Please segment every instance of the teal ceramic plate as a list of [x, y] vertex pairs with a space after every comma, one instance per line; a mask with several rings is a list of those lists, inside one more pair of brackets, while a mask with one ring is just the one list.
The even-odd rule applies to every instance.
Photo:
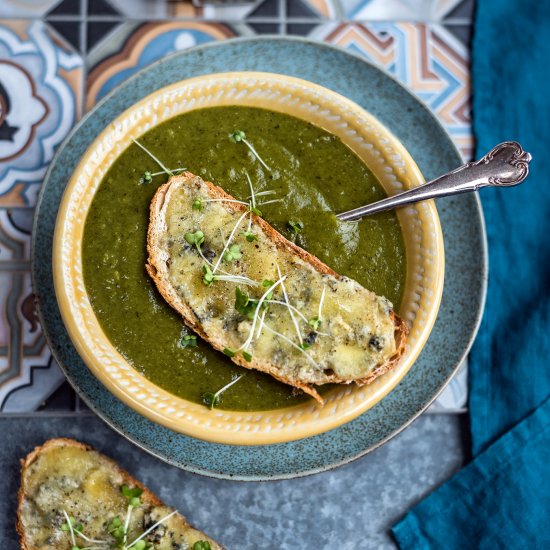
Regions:
[[337, 48], [304, 40], [278, 37], [229, 40], [195, 48], [168, 57], [148, 67], [124, 83], [98, 104], [74, 129], [60, 148], [49, 169], [36, 210], [32, 258], [34, 291], [38, 300], [40, 320], [54, 355], [71, 383], [87, 404], [116, 430], [147, 451], [180, 468], [216, 477], [244, 480], [260, 480], [289, 478], [323, 471], [348, 462], [374, 449], [404, 428], [432, 402], [450, 380], [469, 348], [477, 330], [484, 302], [487, 273], [487, 255], [483, 219], [478, 198], [473, 194], [438, 200], [438, 210], [444, 235], [446, 255], [445, 287], [438, 319], [426, 346], [413, 367], [398, 386], [377, 405], [350, 423], [323, 434], [295, 442], [254, 447], [243, 447], [209, 443], [176, 433], [149, 421], [124, 405], [105, 389], [87, 368], [76, 352], [62, 323], [54, 293], [52, 275], [52, 237], [57, 212], [63, 191], [76, 165], [89, 145], [107, 124], [133, 104], [155, 90], [177, 81], [207, 73], [250, 70], [279, 73], [302, 78], [334, 90], [363, 106], [397, 136], [409, 151], [427, 180], [460, 165], [461, 159], [451, 140], [431, 112], [408, 91], [384, 72], [362, 59]]

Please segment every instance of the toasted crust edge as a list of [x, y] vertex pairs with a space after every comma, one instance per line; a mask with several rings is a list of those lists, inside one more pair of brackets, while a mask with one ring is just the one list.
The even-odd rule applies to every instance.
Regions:
[[[76, 447], [87, 451], [96, 452], [100, 457], [108, 462], [113, 469], [125, 480], [128, 485], [139, 487], [143, 491], [142, 498], [153, 506], [168, 506], [143, 484], [111, 458], [90, 446], [70, 438], [55, 438], [46, 441], [41, 445], [34, 448], [25, 458], [20, 460], [21, 466], [21, 484], [18, 493], [18, 501], [16, 525], [16, 530], [20, 538], [21, 550], [37, 550], [27, 539], [22, 517], [23, 510], [22, 509], [27, 494], [26, 489], [26, 474], [27, 470], [38, 457], [45, 451], [51, 448], [66, 446]], [[191, 525], [183, 515], [178, 512], [174, 515], [184, 522], [188, 526], [193, 529], [197, 529]], [[218, 548], [223, 548], [219, 544]]]
[[[172, 190], [179, 185], [183, 185], [199, 177], [189, 172], [183, 172], [177, 176], [173, 176], [164, 184], [158, 188], [150, 204], [150, 218], [147, 235], [147, 247], [148, 257], [146, 269], [163, 298], [180, 314], [185, 324], [220, 352], [225, 348], [221, 343], [207, 335], [196, 318], [191, 308], [177, 296], [171, 287], [166, 288], [160, 275], [167, 270], [156, 245], [157, 235], [164, 231], [163, 207]], [[391, 315], [395, 326], [396, 350], [388, 360], [378, 366], [365, 378], [352, 381], [340, 379], [335, 374], [327, 378], [327, 383], [349, 384], [353, 382], [360, 386], [370, 383], [394, 367], [403, 356], [409, 330], [405, 321], [392, 311]], [[318, 272], [340, 278], [340, 275], [316, 257], [285, 238], [261, 217], [252, 214], [253, 220], [271, 239], [277, 247], [286, 249], [314, 267]], [[298, 382], [281, 375], [275, 365], [254, 361], [248, 362], [237, 355], [231, 358], [233, 362], [245, 368], [265, 372], [284, 383], [300, 389], [314, 398], [322, 405], [324, 401], [315, 388], [311, 385]], [[234, 198], [218, 186], [201, 178], [212, 196], [233, 200]], [[245, 211], [245, 206], [238, 203], [227, 203], [226, 208], [241, 213]]]

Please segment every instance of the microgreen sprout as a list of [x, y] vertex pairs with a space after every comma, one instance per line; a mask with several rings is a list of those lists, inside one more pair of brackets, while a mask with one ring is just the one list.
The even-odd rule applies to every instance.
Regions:
[[260, 217], [263, 215], [261, 210], [249, 203], [249, 211], [255, 214]]
[[[107, 532], [115, 539], [116, 547], [122, 550], [153, 550], [153, 545], [143, 539], [152, 531], [167, 520], [172, 516], [178, 512], [175, 510], [163, 517], [129, 544], [127, 544], [127, 540], [131, 515], [134, 508], [141, 505], [140, 496], [143, 490], [138, 487], [131, 488], [124, 484], [121, 488], [121, 493], [126, 497], [129, 502], [126, 517], [124, 524], [118, 516], [115, 517], [108, 522], [106, 526]], [[97, 550], [110, 548], [114, 548], [112, 544], [107, 541], [92, 539], [84, 534], [82, 524], [76, 522], [74, 517], [69, 517], [66, 511], [62, 510], [66, 522], [61, 526], [61, 530], [65, 532], [69, 532], [71, 539], [71, 550]], [[79, 537], [93, 545], [93, 546], [80, 547], [75, 540]]]
[[245, 351], [243, 351], [242, 354], [243, 358], [248, 362], [250, 362], [251, 361], [253, 356], [249, 352]]
[[231, 261], [240, 259], [242, 256], [242, 254], [240, 250], [240, 246], [236, 244], [231, 244], [227, 249], [224, 254], [224, 258], [227, 262], [231, 262]]
[[257, 236], [252, 232], [250, 231], [244, 231], [246, 232], [241, 232], [241, 234], [248, 242], [252, 242], [258, 240]]
[[192, 548], [192, 550], [211, 550], [211, 546], [209, 542], [204, 540], [200, 540], [195, 542]]
[[[167, 168], [166, 167], [157, 157], [144, 146], [136, 140], [137, 139], [132, 138], [132, 141], [137, 145], [151, 157], [160, 167], [164, 172], [170, 176], [174, 175], [172, 171]], [[152, 173], [151, 176], [153, 175]]]
[[296, 236], [300, 233], [301, 233], [303, 228], [304, 228], [304, 224], [301, 222], [295, 222], [291, 220], [290, 219], [287, 223], [288, 228], [289, 228], [292, 235], [292, 241], [296, 240]]
[[310, 348], [311, 346], [311, 345], [305, 342], [302, 342], [299, 347], [303, 350], [306, 350]]
[[246, 139], [246, 135], [244, 131], [240, 130], [236, 130], [229, 134], [229, 138], [232, 142], [237, 143], [244, 143], [248, 148], [251, 152], [262, 165], [266, 170], [271, 171], [268, 165], [264, 162], [255, 149], [251, 143]]
[[243, 291], [238, 287], [236, 287], [235, 294], [236, 297], [235, 302], [235, 308], [238, 312], [252, 320], [256, 304], [255, 301], [251, 300], [248, 294], [244, 291]]
[[197, 197], [193, 202], [192, 204], [192, 208], [195, 210], [201, 211], [202, 209], [202, 199], [199, 197]]
[[[64, 514], [66, 520], [66, 524], [63, 525], [61, 530], [69, 530], [72, 546], [76, 546], [76, 542], [74, 532], [73, 524], [76, 520], [74, 518], [70, 518], [65, 510], [63, 510], [63, 514]], [[65, 527], [66, 525], [66, 529], [62, 528]]]
[[244, 212], [239, 218], [232, 231], [214, 267], [212, 271], [214, 273], [216, 272], [223, 257], [224, 257], [225, 253], [231, 242], [234, 235], [243, 219], [249, 212]]
[[309, 326], [310, 326], [316, 331], [317, 331], [321, 323], [321, 319], [317, 316], [315, 317], [314, 317], [308, 321]]
[[[166, 174], [167, 172], [164, 171], [158, 172], [153, 173], [149, 171], [145, 171], [141, 177], [139, 181], [140, 184], [148, 184], [152, 182], [153, 181], [153, 177]], [[182, 168], [172, 169], [169, 171], [173, 174], [183, 171], [187, 170], [187, 168], [183, 167]]]
[[113, 518], [107, 526], [108, 531], [113, 537], [117, 543], [122, 544], [124, 537], [124, 527], [119, 517]]
[[[271, 280], [267, 279], [264, 279], [262, 282], [262, 286], [266, 288], [275, 285], [275, 282]], [[268, 301], [272, 299], [273, 295], [273, 291], [272, 291], [268, 293], [266, 297], [266, 301]]]
[[152, 182], [152, 173], [149, 171], [145, 171], [140, 179], [140, 183], [143, 184], [148, 184]]
[[229, 139], [235, 143], [238, 143], [246, 139], [246, 134], [241, 130], [235, 130], [235, 131], [229, 134]]
[[203, 283], [208, 286], [212, 285], [214, 281], [214, 275], [212, 271], [208, 265], [203, 265]]
[[243, 373], [236, 378], [216, 392], [215, 393], [207, 392], [203, 393], [202, 398], [204, 403], [211, 409], [212, 409], [219, 403], [221, 394], [228, 390], [232, 386], [238, 382], [244, 375]]
[[258, 300], [252, 321], [252, 325], [248, 336], [244, 343], [235, 351], [245, 350], [246, 351], [252, 340], [254, 336], [254, 332], [258, 318], [260, 310], [268, 296], [272, 294], [275, 288], [283, 282], [286, 277], [286, 275], [275, 282], [267, 289], [259, 300]]
[[204, 241], [204, 233], [200, 230], [196, 230], [198, 231], [185, 233], [184, 237], [186, 241], [188, 244], [200, 246]]
[[237, 351], [231, 348], [225, 347], [223, 351], [224, 354], [229, 357], [233, 357], [236, 355]]
[[186, 334], [188, 335], [184, 335], [180, 342], [180, 344], [182, 348], [195, 347], [198, 345], [197, 342], [197, 337], [196, 335], [192, 335]]

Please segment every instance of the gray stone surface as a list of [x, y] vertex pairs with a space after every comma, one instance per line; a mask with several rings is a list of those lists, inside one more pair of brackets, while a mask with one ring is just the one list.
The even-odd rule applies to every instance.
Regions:
[[464, 434], [467, 430], [465, 415], [425, 415], [393, 440], [360, 460], [336, 470], [309, 477], [285, 481], [248, 483], [211, 479], [178, 470], [145, 453], [125, 440], [93, 415], [0, 417], [0, 433], [4, 436], [0, 450], [0, 536], [2, 550], [18, 549], [17, 537], [14, 530], [17, 491], [19, 484], [19, 459], [48, 438], [64, 436], [81, 440], [114, 458], [168, 503], [183, 512], [194, 525], [206, 531], [230, 550], [267, 549], [316, 549], [360, 550], [395, 548], [388, 530], [412, 505], [456, 472], [464, 461]]

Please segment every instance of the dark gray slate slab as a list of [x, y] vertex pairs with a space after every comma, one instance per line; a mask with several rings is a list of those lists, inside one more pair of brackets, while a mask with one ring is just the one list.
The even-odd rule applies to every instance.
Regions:
[[93, 415], [44, 417], [0, 418], [0, 433], [4, 436], [0, 449], [0, 536], [2, 550], [15, 550], [18, 546], [14, 527], [17, 491], [19, 484], [19, 459], [34, 447], [49, 438], [62, 436], [75, 438], [90, 444], [114, 458], [167, 502], [182, 511], [195, 526], [204, 530], [224, 544], [229, 550], [268, 549], [332, 549], [345, 550], [395, 548], [387, 529], [414, 503], [458, 470], [464, 459], [462, 435], [466, 432], [465, 415], [424, 415], [400, 435], [362, 459], [336, 470], [304, 478], [285, 481], [246, 483], [212, 479], [185, 472], [164, 463], [133, 446]]

